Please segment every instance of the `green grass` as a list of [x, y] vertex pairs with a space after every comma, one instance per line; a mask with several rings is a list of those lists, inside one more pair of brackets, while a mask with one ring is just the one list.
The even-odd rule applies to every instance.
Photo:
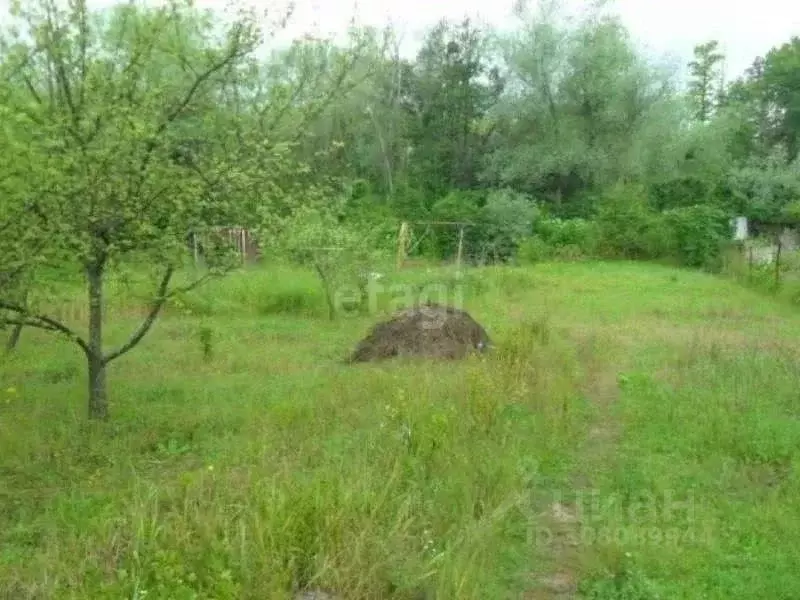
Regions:
[[[139, 348], [110, 366], [111, 422], [86, 422], [84, 364], [76, 346], [26, 329], [18, 355], [4, 361], [0, 375], [0, 598], [280, 599], [301, 588], [328, 589], [346, 598], [519, 599], [536, 575], [565, 571], [580, 582], [584, 597], [596, 600], [670, 598], [798, 598], [800, 511], [797, 345], [800, 319], [791, 307], [725, 280], [689, 271], [643, 264], [585, 263], [482, 269], [457, 280], [451, 269], [419, 269], [389, 276], [374, 313], [328, 321], [324, 296], [313, 274], [280, 267], [238, 273], [174, 302]], [[456, 364], [412, 361], [346, 367], [341, 361], [376, 319], [403, 299], [392, 298], [392, 282], [416, 292], [440, 284], [486, 327], [497, 345], [496, 352]], [[549, 525], [542, 515], [556, 497], [580, 514], [574, 546], [538, 544], [531, 533]], [[137, 325], [137, 294], [116, 282], [109, 291], [108, 339], [118, 343]], [[65, 287], [53, 303], [76, 299], [66, 317], [81, 321], [79, 290]], [[660, 504], [666, 497], [683, 504], [670, 514]]]

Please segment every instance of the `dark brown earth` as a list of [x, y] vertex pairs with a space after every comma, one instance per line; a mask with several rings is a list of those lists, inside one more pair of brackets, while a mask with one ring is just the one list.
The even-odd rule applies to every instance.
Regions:
[[459, 359], [473, 352], [484, 352], [490, 345], [490, 340], [484, 328], [479, 324], [466, 312], [452, 307], [432, 303], [428, 303], [397, 311], [390, 320], [377, 324], [357, 346], [347, 362], [367, 362], [405, 356], [418, 356], [434, 358]]

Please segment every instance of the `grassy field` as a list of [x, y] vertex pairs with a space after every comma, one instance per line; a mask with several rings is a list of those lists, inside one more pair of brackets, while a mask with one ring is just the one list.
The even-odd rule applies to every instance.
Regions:
[[[410, 361], [346, 367], [341, 361], [380, 314], [325, 320], [326, 306], [313, 275], [284, 269], [249, 271], [209, 285], [171, 307], [138, 349], [110, 366], [111, 421], [92, 425], [85, 419], [85, 373], [77, 346], [26, 330], [18, 354], [3, 363], [0, 378], [0, 599], [290, 599], [298, 588], [329, 590], [348, 600], [373, 598], [422, 599], [587, 598], [597, 600], [800, 598], [800, 373], [797, 368], [800, 318], [795, 309], [723, 279], [651, 265], [585, 263], [473, 270], [460, 282], [447, 271], [421, 269], [389, 277], [413, 287], [442, 282], [461, 286], [466, 309], [485, 326], [496, 345], [495, 352], [456, 364]], [[137, 322], [136, 296], [120, 288], [109, 296], [108, 338], [121, 339]]]

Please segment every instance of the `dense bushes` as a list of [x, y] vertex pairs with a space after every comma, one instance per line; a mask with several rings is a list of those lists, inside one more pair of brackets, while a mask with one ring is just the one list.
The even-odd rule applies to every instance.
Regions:
[[595, 222], [584, 219], [563, 219], [551, 217], [541, 217], [534, 223], [532, 235], [521, 242], [518, 247], [516, 258], [522, 262], [531, 263], [553, 259], [572, 260], [596, 254], [597, 240], [597, 226]]
[[[470, 223], [464, 232], [464, 250], [466, 257], [478, 261], [505, 261], [514, 255], [520, 242], [530, 235], [537, 213], [536, 203], [529, 197], [506, 188], [487, 191], [454, 191], [436, 201], [431, 208], [428, 218], [436, 222], [455, 222]], [[452, 258], [458, 248], [459, 230], [455, 227], [442, 226], [434, 228], [431, 235], [421, 242], [421, 253], [441, 259]]]
[[596, 219], [598, 234], [598, 251], [601, 256], [630, 259], [655, 259], [661, 254], [666, 243], [658, 223], [658, 214], [649, 204], [646, 189], [641, 185], [620, 183], [610, 189], [599, 198]]
[[[503, 261], [513, 258], [522, 263], [593, 258], [664, 261], [688, 267], [717, 270], [721, 267], [723, 250], [731, 238], [730, 211], [702, 199], [688, 200], [662, 209], [660, 192], [638, 183], [619, 182], [594, 198], [596, 209], [592, 218], [563, 219], [544, 213], [537, 202], [528, 196], [506, 189], [483, 192], [452, 192], [434, 203], [428, 216], [435, 221], [456, 221], [472, 223], [465, 231], [465, 257], [480, 261]], [[454, 226], [435, 229], [417, 249], [432, 259], [452, 259], [457, 247], [459, 232]]]
[[503, 259], [510, 258], [516, 251], [520, 243], [528, 237], [536, 220], [537, 210], [534, 202], [528, 196], [506, 189], [493, 191], [489, 194], [480, 214], [483, 235], [482, 244], [482, 253], [488, 256]]
[[680, 265], [716, 270], [720, 267], [723, 249], [732, 236], [728, 215], [720, 209], [706, 205], [695, 205], [664, 211], [658, 220], [663, 227], [664, 237], [667, 241], [667, 246], [664, 250], [665, 256], [675, 259]]
[[554, 259], [572, 259], [589, 256], [593, 257], [644, 260], [663, 260], [690, 267], [716, 270], [720, 267], [723, 248], [730, 239], [729, 214], [714, 205], [692, 204], [663, 211], [656, 210], [651, 202], [646, 187], [635, 184], [618, 183], [599, 198], [596, 216], [593, 220], [577, 219], [564, 220], [545, 217], [538, 219], [533, 228], [532, 235], [520, 244], [517, 251], [518, 260], [529, 263]]

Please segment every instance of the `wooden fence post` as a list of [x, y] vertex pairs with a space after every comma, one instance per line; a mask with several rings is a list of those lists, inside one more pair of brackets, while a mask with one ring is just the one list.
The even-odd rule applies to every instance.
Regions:
[[401, 224], [398, 236], [398, 246], [396, 264], [398, 270], [402, 268], [406, 258], [407, 246], [408, 245], [409, 229], [408, 222], [405, 221]]
[[462, 224], [459, 228], [459, 235], [456, 266], [457, 264], [457, 270], [460, 271], [462, 262], [463, 252], [464, 231], [464, 227]]

